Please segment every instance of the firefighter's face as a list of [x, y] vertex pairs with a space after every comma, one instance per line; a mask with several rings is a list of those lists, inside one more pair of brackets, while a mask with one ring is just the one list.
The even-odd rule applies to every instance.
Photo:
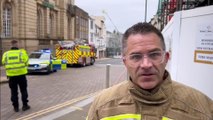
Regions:
[[130, 76], [132, 79], [133, 83], [137, 84], [140, 87], [147, 90], [151, 90], [158, 86], [163, 80], [163, 76], [165, 71], [166, 64], [168, 60], [170, 54], [164, 51], [163, 50], [162, 45], [160, 39], [156, 34], [152, 33], [147, 33], [149, 34], [134, 34], [129, 36], [127, 40], [127, 46], [123, 61], [128, 71]]

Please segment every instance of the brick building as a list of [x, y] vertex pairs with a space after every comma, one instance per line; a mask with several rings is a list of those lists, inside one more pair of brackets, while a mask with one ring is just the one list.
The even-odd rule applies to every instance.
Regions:
[[[74, 0], [0, 0], [0, 37], [1, 57], [3, 52], [10, 49], [10, 41], [14, 39], [18, 40], [21, 48], [25, 49], [29, 52], [43, 48], [50, 48], [54, 50], [54, 44], [56, 44], [58, 40], [68, 40], [83, 39], [88, 41], [88, 37], [86, 37], [86, 32], [88, 32], [88, 13], [87, 13], [74, 5]], [[79, 23], [78, 27], [75, 23]], [[75, 19], [77, 18], [83, 18], [81, 19]], [[80, 29], [77, 32], [76, 29]]]

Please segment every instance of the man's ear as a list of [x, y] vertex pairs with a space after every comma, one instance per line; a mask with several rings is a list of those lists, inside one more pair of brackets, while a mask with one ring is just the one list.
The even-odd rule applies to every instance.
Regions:
[[165, 62], [167, 63], [170, 58], [170, 54], [171, 53], [167, 52], [165, 54]]
[[124, 56], [122, 56], [122, 59], [125, 66], [126, 64], [126, 60]]

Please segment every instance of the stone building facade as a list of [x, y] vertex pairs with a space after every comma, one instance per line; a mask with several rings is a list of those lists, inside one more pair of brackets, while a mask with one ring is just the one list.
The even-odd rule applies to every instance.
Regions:
[[[74, 13], [80, 11], [73, 9], [74, 4], [74, 0], [0, 0], [0, 37], [1, 57], [3, 52], [10, 49], [10, 41], [15, 39], [19, 41], [20, 47], [25, 49], [29, 52], [40, 49], [45, 48], [49, 48], [54, 50], [54, 45], [58, 43], [59, 40], [67, 40], [84, 39], [88, 40], [85, 32], [88, 32], [88, 20], [85, 19], [89, 17], [87, 12], [83, 11], [84, 15], [80, 12], [82, 14]], [[82, 23], [77, 21], [82, 19], [76, 19], [76, 15], [77, 15], [84, 19]], [[83, 34], [84, 32], [84, 38], [77, 34]], [[79, 23], [79, 26], [75, 26], [76, 23]], [[78, 33], [76, 33], [76, 29], [79, 29]], [[84, 27], [77, 28], [81, 26]]]
[[94, 23], [94, 37], [93, 35], [94, 40], [95, 41], [93, 41], [97, 51], [96, 52], [97, 58], [101, 58], [106, 57], [106, 30], [105, 21], [105, 17], [103, 16], [89, 16], [91, 17], [91, 21], [95, 22]]
[[74, 6], [75, 13], [74, 28], [75, 33], [74, 36], [75, 40], [79, 40], [85, 43], [89, 43], [88, 39], [89, 35], [88, 36], [89, 32], [89, 14], [82, 9], [77, 6]]

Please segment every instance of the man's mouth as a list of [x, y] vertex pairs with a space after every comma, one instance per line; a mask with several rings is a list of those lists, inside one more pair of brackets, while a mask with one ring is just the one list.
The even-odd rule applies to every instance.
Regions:
[[144, 76], [151, 76], [155, 74], [152, 73], [147, 73], [143, 74], [140, 75]]
[[144, 74], [140, 74], [139, 77], [143, 78], [143, 80], [145, 80], [146, 82], [146, 80], [150, 81], [153, 77], [155, 74], [151, 73], [142, 73]]

